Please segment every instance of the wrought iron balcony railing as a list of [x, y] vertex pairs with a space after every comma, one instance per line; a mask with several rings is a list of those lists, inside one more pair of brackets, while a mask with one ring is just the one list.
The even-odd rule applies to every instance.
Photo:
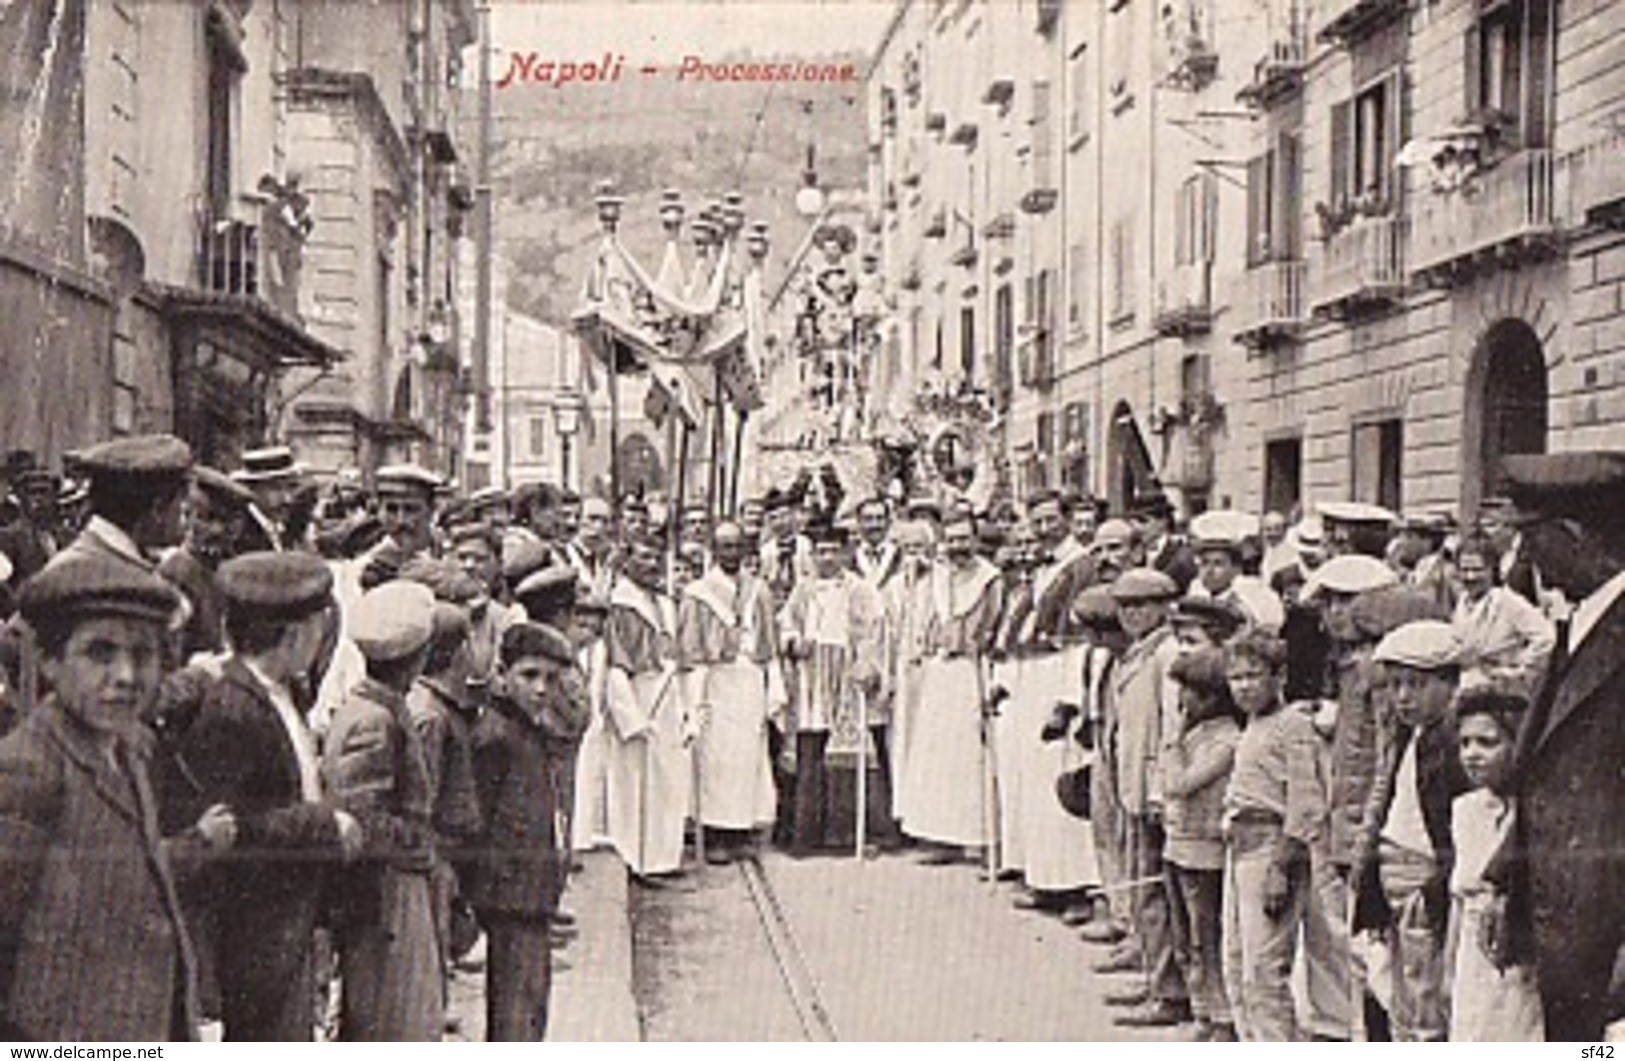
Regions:
[[1552, 155], [1547, 148], [1521, 150], [1474, 175], [1453, 191], [1413, 194], [1408, 259], [1413, 276], [1426, 283], [1449, 283], [1456, 276], [1504, 263], [1512, 264], [1548, 254], [1557, 237]]

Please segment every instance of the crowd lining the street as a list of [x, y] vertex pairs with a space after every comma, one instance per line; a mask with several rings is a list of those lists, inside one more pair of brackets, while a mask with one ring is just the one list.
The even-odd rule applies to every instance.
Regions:
[[847, 497], [828, 466], [744, 502], [732, 519], [638, 495], [611, 502], [539, 485], [454, 496], [432, 473], [404, 464], [319, 489], [285, 448], [251, 452], [232, 474], [197, 465], [176, 438], [120, 438], [77, 454], [68, 484], [22, 453], [7, 460], [0, 526], [0, 734], [0, 1035], [89, 1039], [440, 1039], [449, 989], [483, 936], [488, 1038], [537, 1041], [546, 1033], [553, 950], [570, 942], [567, 883], [579, 851], [608, 846], [644, 888], [685, 872], [685, 846], [722, 865], [770, 842], [797, 857], [913, 857], [1011, 882], [1017, 903], [1073, 925], [1129, 987], [1108, 996], [1121, 1026], [1189, 1026], [1195, 1040], [1599, 1040], [1625, 1010], [1616, 964], [1625, 930], [1615, 871], [1625, 854], [1625, 729], [1613, 715], [1625, 693], [1625, 453], [1508, 458], [1503, 491], [1461, 527], [1449, 515], [1326, 502], [1310, 514], [1203, 512], [1179, 528], [1168, 498], [1145, 494], [1117, 515], [1091, 499], [1047, 491], [981, 512], [955, 498]]

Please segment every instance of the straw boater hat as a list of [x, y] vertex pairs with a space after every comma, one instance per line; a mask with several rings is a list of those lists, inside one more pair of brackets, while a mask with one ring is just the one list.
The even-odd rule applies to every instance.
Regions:
[[231, 478], [239, 483], [250, 486], [299, 478], [305, 470], [303, 466], [297, 463], [291, 450], [286, 446], [271, 446], [245, 451], [242, 455], [242, 467], [231, 473]]

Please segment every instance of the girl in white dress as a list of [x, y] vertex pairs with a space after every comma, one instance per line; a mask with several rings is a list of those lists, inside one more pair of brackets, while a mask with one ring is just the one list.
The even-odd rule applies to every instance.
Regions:
[[1492, 885], [1483, 879], [1484, 870], [1512, 827], [1513, 806], [1502, 794], [1508, 779], [1513, 741], [1527, 703], [1521, 696], [1488, 688], [1463, 691], [1456, 707], [1463, 770], [1476, 787], [1453, 801], [1451, 830], [1456, 859], [1450, 882], [1452, 898], [1451, 939], [1447, 953], [1451, 955], [1451, 1009], [1449, 1033], [1450, 1041], [1543, 1041], [1543, 1013], [1531, 968], [1522, 965], [1499, 970], [1484, 950], [1482, 927], [1486, 913], [1499, 899]]

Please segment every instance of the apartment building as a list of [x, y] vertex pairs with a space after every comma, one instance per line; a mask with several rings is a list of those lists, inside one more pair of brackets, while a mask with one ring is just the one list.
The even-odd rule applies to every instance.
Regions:
[[899, 379], [942, 372], [987, 388], [1012, 493], [1064, 483], [1122, 504], [1157, 485], [1192, 512], [1219, 506], [1280, 508], [1339, 498], [1471, 511], [1494, 486], [1501, 454], [1602, 444], [1616, 437], [1625, 411], [1620, 240], [1625, 74], [1612, 38], [1625, 28], [1625, 8], [1603, 2], [1540, 0], [1102, 0], [1098, 3], [979, 3], [972, 0], [905, 0], [878, 50], [869, 78], [876, 208], [884, 215], [883, 271], [894, 299]]

